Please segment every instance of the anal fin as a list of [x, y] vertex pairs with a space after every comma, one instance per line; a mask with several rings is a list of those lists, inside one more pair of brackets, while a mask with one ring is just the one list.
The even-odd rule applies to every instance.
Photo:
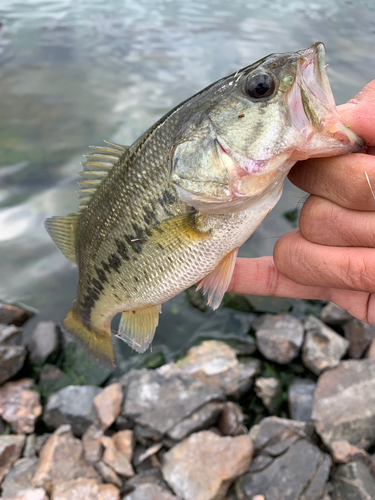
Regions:
[[115, 336], [123, 340], [135, 350], [140, 353], [143, 353], [150, 345], [154, 337], [155, 331], [159, 321], [159, 314], [161, 311], [161, 304], [131, 311], [123, 312], [120, 321], [118, 334]]
[[230, 283], [233, 273], [238, 252], [238, 247], [226, 255], [219, 263], [213, 271], [212, 271], [198, 283], [197, 290], [203, 288], [203, 295], [208, 294], [207, 304], [214, 310], [218, 308], [227, 289]]

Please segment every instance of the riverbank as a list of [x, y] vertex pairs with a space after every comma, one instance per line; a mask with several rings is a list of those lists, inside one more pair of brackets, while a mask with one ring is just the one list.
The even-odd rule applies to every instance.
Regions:
[[[0, 477], [3, 500], [66, 500], [70, 499], [133, 500], [346, 500], [375, 498], [375, 327], [362, 323], [331, 303], [318, 312], [317, 307], [300, 314], [265, 314], [248, 312], [247, 335], [228, 335], [227, 339], [210, 339], [208, 330], [181, 358], [167, 363], [160, 352], [153, 353], [138, 367], [116, 377], [89, 360], [76, 345], [64, 336], [53, 322], [40, 322], [24, 343], [22, 328], [31, 315], [21, 308], [0, 304]], [[246, 311], [242, 296], [227, 296], [227, 304]], [[199, 296], [190, 296], [190, 302], [200, 308]]]

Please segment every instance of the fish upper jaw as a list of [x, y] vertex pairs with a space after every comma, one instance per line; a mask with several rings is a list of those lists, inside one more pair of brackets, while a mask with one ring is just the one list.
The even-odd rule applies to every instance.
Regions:
[[287, 102], [290, 112], [291, 119], [301, 136], [301, 143], [290, 156], [294, 159], [299, 160], [314, 157], [331, 156], [359, 151], [364, 145], [364, 141], [343, 124], [338, 113], [326, 71], [325, 50], [323, 43], [319, 42], [305, 50], [298, 52], [300, 58], [297, 67], [295, 83], [288, 95]]

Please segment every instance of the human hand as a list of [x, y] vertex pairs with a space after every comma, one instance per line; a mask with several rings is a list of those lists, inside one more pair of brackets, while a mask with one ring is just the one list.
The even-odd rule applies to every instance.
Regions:
[[350, 126], [355, 133], [363, 138], [368, 148], [364, 152], [325, 159], [312, 159], [297, 163], [290, 172], [289, 178], [295, 185], [311, 194], [302, 207], [299, 222], [299, 229], [290, 232], [280, 238], [275, 245], [273, 257], [265, 257], [254, 259], [237, 259], [235, 270], [228, 290], [233, 292], [271, 296], [329, 300], [349, 311], [352, 315], [363, 321], [375, 324], [375, 114], [375, 79], [347, 104], [338, 107], [343, 123]]

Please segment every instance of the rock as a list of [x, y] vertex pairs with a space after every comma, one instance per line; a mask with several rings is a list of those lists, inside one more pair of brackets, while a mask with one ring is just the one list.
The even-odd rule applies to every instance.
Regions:
[[156, 484], [152, 484], [142, 484], [136, 487], [134, 491], [123, 498], [123, 500], [179, 500], [176, 496], [172, 494], [168, 491]]
[[365, 357], [368, 359], [374, 360], [375, 358], [375, 338], [371, 343], [369, 347]]
[[160, 450], [163, 446], [163, 444], [164, 443], [160, 442], [153, 445], [148, 448], [142, 453], [139, 454], [134, 461], [134, 464], [138, 466], [151, 457], [154, 459], [158, 460], [156, 456], [155, 456]]
[[357, 447], [352, 445], [346, 441], [342, 440], [343, 441], [334, 441], [331, 445], [331, 451], [333, 460], [338, 463], [357, 462], [361, 462], [370, 468], [372, 465], [372, 460], [370, 455], [363, 450]]
[[293, 499], [306, 500], [318, 500], [323, 496], [325, 484], [329, 474], [331, 461], [329, 456], [321, 452], [318, 447], [310, 442], [313, 435], [313, 427], [311, 423], [295, 421], [273, 417], [269, 417], [262, 420], [259, 425], [253, 426], [250, 431], [250, 436], [253, 440], [255, 453], [249, 471], [236, 482], [236, 492], [239, 499], [252, 499], [258, 495], [263, 495], [266, 499], [289, 500]]
[[97, 462], [102, 458], [103, 450], [103, 446], [101, 442], [101, 439], [103, 435], [103, 430], [99, 429], [93, 425], [90, 425], [82, 437], [83, 451], [84, 449], [84, 456], [87, 462], [93, 464]]
[[47, 321], [45, 322], [39, 322], [32, 333], [28, 337], [26, 343], [28, 349], [31, 362], [35, 364], [43, 363], [51, 354], [57, 352], [60, 346], [58, 334], [55, 323], [51, 321]]
[[122, 487], [122, 481], [112, 468], [107, 465], [101, 460], [94, 464], [95, 469], [96, 469], [100, 476], [106, 483], [110, 483], [116, 486], [121, 489]]
[[341, 465], [334, 470], [332, 475], [333, 495], [333, 500], [370, 500], [375, 498], [375, 480], [366, 466], [361, 463], [355, 462], [351, 462], [346, 464]]
[[169, 442], [165, 445], [169, 447], [168, 448], [172, 447], [175, 443], [174, 441], [167, 438], [164, 438], [162, 442], [155, 443], [155, 445], [148, 446], [149, 440], [144, 440], [144, 445], [140, 444], [140, 442], [137, 442], [134, 451], [133, 461], [132, 462], [137, 475], [146, 472], [151, 469], [156, 467], [160, 467], [160, 461], [155, 453], [151, 454], [150, 455], [150, 451], [154, 451], [154, 446], [159, 445], [164, 445], [167, 440]]
[[298, 379], [298, 378], [293, 381], [288, 390], [289, 411], [293, 420], [306, 421], [311, 421], [311, 417], [313, 405], [313, 399], [317, 384], [313, 381], [309, 379]]
[[210, 402], [205, 405], [188, 417], [179, 422], [169, 431], [168, 436], [174, 440], [179, 441], [181, 440], [190, 434], [211, 426], [215, 424], [222, 410], [222, 403]]
[[347, 350], [349, 345], [349, 342], [314, 316], [310, 315], [305, 323], [306, 333], [305, 340], [302, 351], [302, 360], [305, 366], [318, 376], [323, 370], [337, 366]]
[[263, 403], [270, 413], [274, 413], [276, 409], [275, 403], [275, 399], [281, 395], [281, 385], [278, 379], [271, 377], [258, 377], [255, 382], [255, 392], [257, 396], [261, 399]]
[[33, 379], [21, 379], [21, 380], [6, 383], [3, 387], [0, 387], [0, 415], [5, 421], [11, 424], [14, 432], [28, 434], [34, 432], [36, 422], [42, 413], [42, 407], [40, 403], [40, 395], [37, 391], [30, 390], [34, 383]]
[[9, 495], [2, 496], [1, 499], [4, 500], [48, 500], [48, 498], [44, 489], [42, 488], [28, 488], [17, 493]]
[[0, 345], [0, 385], [7, 381], [19, 372], [22, 367], [23, 367], [27, 352], [25, 347], [21, 345]]
[[43, 447], [47, 441], [52, 435], [52, 433], [45, 433], [36, 437], [35, 448], [37, 455], [39, 455]]
[[104, 430], [108, 428], [113, 424], [120, 413], [123, 399], [122, 387], [120, 383], [115, 383], [108, 386], [95, 396], [94, 400], [94, 404], [100, 421]]
[[50, 500], [120, 500], [120, 492], [114, 485], [99, 485], [98, 482], [93, 479], [79, 478], [58, 484], [54, 489]]
[[112, 435], [112, 439], [114, 443], [117, 450], [121, 453], [126, 456], [130, 463], [132, 461], [134, 444], [134, 435], [132, 430], [124, 430], [116, 433]]
[[186, 356], [177, 362], [177, 365], [182, 372], [200, 380], [205, 384], [218, 388], [222, 388], [226, 395], [239, 396], [247, 391], [251, 387], [253, 378], [260, 367], [259, 359], [247, 358], [246, 362], [239, 362], [237, 358], [235, 350], [226, 343], [214, 340], [207, 340], [196, 346], [190, 348]]
[[118, 475], [125, 477], [130, 477], [134, 476], [134, 471], [130, 461], [125, 454], [118, 450], [115, 444], [114, 440], [107, 436], [103, 436], [101, 441], [105, 449], [103, 456], [103, 461], [115, 471]]
[[34, 313], [30, 311], [17, 306], [1, 303], [0, 304], [0, 323], [5, 324], [10, 324], [18, 326], [22, 326]]
[[10, 469], [12, 465], [21, 455], [25, 442], [25, 436], [21, 435], [5, 435], [0, 437], [0, 483], [5, 475], [7, 474]]
[[131, 492], [139, 486], [145, 484], [155, 484], [159, 486], [164, 489], [168, 490], [168, 487], [163, 478], [161, 473], [160, 468], [153, 467], [127, 480], [122, 493], [126, 494]]
[[26, 441], [25, 446], [23, 452], [23, 457], [26, 458], [32, 458], [36, 456], [36, 434], [31, 434], [26, 437]]
[[100, 388], [92, 386], [68, 386], [55, 393], [51, 394], [48, 398], [43, 415], [43, 420], [49, 429], [55, 429], [61, 425], [67, 424], [71, 425], [73, 432], [76, 436], [80, 437], [97, 418], [97, 416], [93, 401], [95, 396], [100, 392]]
[[83, 455], [83, 447], [81, 441], [73, 436], [70, 425], [63, 425], [56, 430], [47, 441], [40, 452], [40, 457], [32, 483], [34, 487], [44, 487], [49, 493], [54, 486], [62, 482], [69, 481], [72, 479], [81, 478], [98, 479], [99, 477], [96, 471], [85, 462]]
[[369, 346], [375, 337], [375, 325], [370, 325], [358, 320], [353, 318], [349, 321], [345, 323], [343, 327], [345, 336], [350, 343], [348, 353], [350, 358], [358, 359], [362, 356], [365, 351]]
[[233, 480], [247, 470], [251, 461], [253, 450], [251, 438], [247, 435], [232, 437], [221, 437], [210, 431], [202, 431], [192, 435], [169, 450], [164, 456], [164, 462], [162, 466], [163, 477], [176, 494], [185, 500], [222, 500], [230, 484]]
[[222, 390], [205, 384], [191, 377], [181, 373], [177, 368], [166, 365], [158, 369], [135, 371], [129, 375], [125, 402], [122, 412], [123, 416], [133, 419], [137, 423], [139, 428], [143, 428], [150, 437], [154, 436], [160, 440], [163, 435], [167, 434], [184, 419], [191, 415], [205, 404], [212, 401], [219, 401], [225, 398]]
[[35, 473], [36, 467], [38, 460], [35, 456], [34, 458], [21, 458], [16, 461], [13, 465], [10, 470], [6, 475], [3, 481], [2, 486], [2, 495], [11, 495], [17, 493], [24, 489], [32, 488], [31, 481]]
[[258, 348], [265, 358], [276, 362], [280, 364], [286, 364], [293, 360], [299, 354], [303, 341], [304, 331], [302, 323], [296, 318], [288, 314], [277, 315], [266, 318], [264, 322], [256, 332], [256, 336]]
[[324, 323], [334, 325], [340, 325], [353, 318], [351, 314], [346, 310], [340, 307], [332, 302], [328, 302], [323, 308], [321, 312], [321, 319]]
[[22, 330], [19, 328], [13, 325], [0, 324], [0, 345], [21, 345], [22, 341]]
[[244, 424], [245, 417], [240, 406], [232, 402], [226, 402], [223, 406], [222, 414], [219, 422], [218, 427], [222, 434], [228, 436], [232, 436], [241, 435], [247, 433], [247, 430]]
[[315, 423], [316, 430], [328, 448], [333, 441], [344, 440], [360, 448], [367, 449], [375, 442], [375, 361], [369, 360], [349, 360], [340, 363], [337, 367], [322, 374], [319, 378], [314, 397], [312, 418]]

